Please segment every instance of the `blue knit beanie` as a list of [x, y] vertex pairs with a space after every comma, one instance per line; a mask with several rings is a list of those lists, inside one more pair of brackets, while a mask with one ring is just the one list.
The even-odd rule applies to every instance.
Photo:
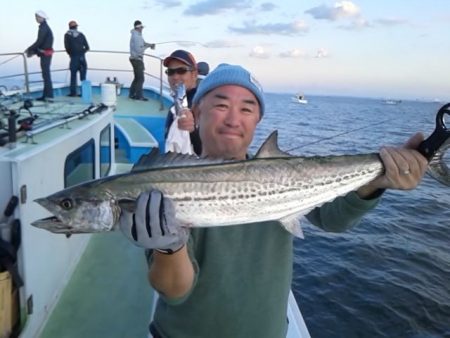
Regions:
[[215, 88], [226, 85], [237, 85], [245, 88], [254, 94], [257, 99], [260, 106], [261, 119], [265, 110], [265, 106], [262, 87], [254, 77], [246, 70], [242, 67], [237, 65], [221, 64], [205, 77], [200, 83], [194, 96], [192, 103], [194, 105], [198, 104], [202, 97]]

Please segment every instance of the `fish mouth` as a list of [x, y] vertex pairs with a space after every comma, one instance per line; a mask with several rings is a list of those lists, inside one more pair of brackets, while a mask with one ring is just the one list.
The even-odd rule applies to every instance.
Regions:
[[[32, 226], [50, 231], [50, 232], [62, 234], [70, 234], [79, 232], [75, 230], [69, 225], [59, 218], [53, 215], [53, 216], [48, 217], [36, 220], [31, 223]], [[53, 205], [45, 198], [39, 198], [34, 200], [34, 201], [53, 214], [51, 206]]]
[[63, 222], [58, 218], [54, 216], [53, 216], [45, 218], [39, 219], [31, 223], [32, 226], [50, 231], [51, 232], [59, 234], [63, 234], [70, 235], [68, 234], [87, 233], [84, 231], [80, 231], [80, 229], [75, 229], [71, 226], [66, 224]]

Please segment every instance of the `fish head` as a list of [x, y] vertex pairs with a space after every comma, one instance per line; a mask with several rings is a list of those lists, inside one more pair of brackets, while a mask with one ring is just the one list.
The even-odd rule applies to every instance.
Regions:
[[41, 198], [34, 200], [39, 204], [53, 214], [53, 216], [34, 221], [31, 225], [56, 233], [69, 234], [103, 232], [112, 230], [120, 217], [120, 209], [112, 198], [97, 193], [94, 197], [87, 189], [69, 189]]

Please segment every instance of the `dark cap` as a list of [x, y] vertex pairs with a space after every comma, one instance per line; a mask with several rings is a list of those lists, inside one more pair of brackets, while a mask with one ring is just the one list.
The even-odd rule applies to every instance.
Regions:
[[209, 71], [209, 64], [205, 62], [202, 61], [197, 63], [198, 74], [200, 75], [204, 75], [204, 76], [208, 75]]
[[72, 20], [68, 23], [69, 27], [70, 28], [74, 28], [78, 27], [78, 25], [76, 21]]
[[193, 68], [193, 69], [197, 69], [197, 67], [195, 59], [192, 54], [184, 50], [176, 50], [169, 56], [164, 59], [164, 60], [163, 64], [166, 68], [171, 60], [176, 60], [180, 61]]
[[143, 26], [141, 21], [140, 20], [136, 20], [134, 23], [134, 28], [140, 28], [143, 27], [141, 28], [145, 27]]

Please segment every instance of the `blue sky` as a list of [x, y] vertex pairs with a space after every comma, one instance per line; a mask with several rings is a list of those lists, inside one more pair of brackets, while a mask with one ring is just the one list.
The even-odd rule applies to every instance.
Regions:
[[[450, 0], [334, 1], [318, 1], [280, 0], [276, 1], [236, 0], [207, 0], [183, 1], [175, 0], [107, 1], [79, 0], [75, 2], [47, 0], [35, 1], [12, 0], [0, 13], [0, 53], [22, 51], [35, 40], [37, 31], [34, 13], [38, 8], [44, 10], [50, 18], [49, 23], [55, 36], [55, 49], [63, 49], [63, 38], [69, 19], [79, 21], [79, 30], [86, 34], [92, 49], [128, 51], [129, 32], [135, 19], [139, 19], [145, 24], [144, 37], [147, 41], [159, 43], [154, 53], [162, 58], [177, 48], [189, 49], [198, 60], [208, 61], [212, 68], [223, 62], [241, 64], [253, 72], [267, 92], [293, 92], [302, 91], [308, 94], [360, 96], [412, 99], [433, 99], [450, 100], [450, 41], [448, 33], [450, 29]], [[191, 43], [174, 43], [170, 41], [191, 41]]]

